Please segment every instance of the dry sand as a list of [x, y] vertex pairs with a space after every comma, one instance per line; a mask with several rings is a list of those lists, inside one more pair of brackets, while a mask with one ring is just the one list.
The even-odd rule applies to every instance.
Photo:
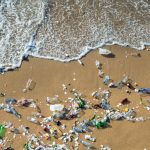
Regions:
[[[46, 97], [52, 97], [57, 94], [63, 100], [67, 98], [71, 94], [65, 95], [62, 89], [62, 84], [66, 84], [70, 83], [72, 88], [76, 89], [80, 92], [87, 96], [87, 98], [94, 102], [98, 102], [91, 97], [91, 93], [99, 88], [108, 89], [107, 87], [102, 84], [102, 79], [98, 77], [98, 71], [95, 65], [95, 60], [99, 60], [103, 65], [103, 69], [105, 73], [109, 75], [115, 81], [121, 80], [124, 74], [129, 76], [134, 81], [138, 83], [139, 87], [150, 87], [150, 61], [150, 51], [144, 51], [140, 52], [141, 57], [137, 57], [131, 56], [131, 53], [135, 53], [138, 52], [130, 48], [126, 48], [119, 46], [116, 45], [112, 46], [108, 46], [106, 47], [115, 54], [115, 58], [106, 58], [98, 54], [98, 51], [91, 52], [84, 57], [81, 61], [86, 65], [82, 66], [76, 61], [73, 61], [69, 63], [64, 63], [56, 61], [51, 60], [47, 60], [35, 58], [30, 58], [29, 62], [24, 61], [19, 69], [15, 71], [11, 71], [4, 74], [5, 75], [0, 75], [0, 92], [6, 93], [6, 98], [12, 97], [18, 99], [25, 98], [29, 98], [38, 99], [38, 102], [43, 114], [46, 116], [50, 116], [50, 111], [45, 101]], [[102, 129], [94, 129], [93, 136], [97, 137], [96, 147], [99, 148], [101, 144], [110, 146], [114, 150], [142, 150], [145, 148], [150, 149], [150, 121], [133, 123], [125, 121], [111, 121], [112, 128]], [[133, 107], [140, 106], [140, 108], [136, 109], [138, 116], [150, 116], [150, 112], [149, 112], [141, 107], [140, 102], [139, 95], [135, 93], [131, 93], [130, 95], [125, 92], [126, 88], [122, 90], [116, 89], [112, 89], [112, 95], [110, 99], [110, 103], [115, 107], [122, 99], [127, 98], [133, 103], [128, 107]], [[14, 116], [3, 111], [4, 110], [0, 111], [0, 122], [3, 123], [3, 121], [12, 121], [16, 127], [22, 124], [30, 127], [31, 133], [36, 133], [37, 135], [40, 130], [38, 126], [26, 121], [26, 117], [34, 110], [31, 108], [27, 108], [23, 109], [19, 108], [15, 108], [22, 114], [23, 118], [19, 120]], [[20, 135], [16, 137], [11, 146], [17, 150], [21, 150], [23, 148], [23, 144], [26, 142], [26, 138]], [[25, 87], [26, 83], [29, 78], [33, 79], [36, 83], [35, 89], [29, 92], [25, 93], [22, 92], [23, 88]], [[82, 118], [89, 118], [93, 116], [94, 112], [92, 110], [88, 110]], [[70, 121], [62, 121], [70, 127], [75, 120]], [[3, 102], [4, 98], [0, 97], [0, 101]], [[80, 149], [85, 149], [84, 147], [80, 146]], [[103, 110], [99, 110], [100, 113]], [[81, 139], [83, 136], [81, 134]]]

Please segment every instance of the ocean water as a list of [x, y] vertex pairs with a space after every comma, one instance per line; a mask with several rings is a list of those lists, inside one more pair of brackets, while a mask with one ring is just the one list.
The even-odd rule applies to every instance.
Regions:
[[74, 60], [80, 58], [88, 52], [98, 47], [109, 44], [117, 44], [132, 47], [142, 51], [146, 45], [150, 45], [150, 0], [0, 0], [0, 67], [2, 71], [11, 68], [20, 67], [23, 57], [30, 55], [36, 57], [66, 61]]

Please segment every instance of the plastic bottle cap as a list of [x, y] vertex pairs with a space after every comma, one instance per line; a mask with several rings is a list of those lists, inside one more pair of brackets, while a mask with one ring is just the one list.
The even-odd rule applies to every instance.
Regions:
[[135, 89], [135, 92], [139, 92], [139, 89]]
[[127, 112], [130, 110], [127, 108], [126, 107], [124, 111]]

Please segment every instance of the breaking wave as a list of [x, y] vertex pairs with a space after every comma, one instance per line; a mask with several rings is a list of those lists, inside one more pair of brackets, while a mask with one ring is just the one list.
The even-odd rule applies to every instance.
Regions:
[[59, 60], [62, 61], [68, 61], [78, 59], [84, 55], [89, 51], [107, 44], [115, 44], [132, 47], [140, 50], [144, 49], [145, 45], [150, 45], [150, 0], [64, 0], [15, 0], [1, 0], [0, 3], [0, 67], [2, 72], [10, 68], [20, 67], [23, 57], [30, 55], [36, 57]]

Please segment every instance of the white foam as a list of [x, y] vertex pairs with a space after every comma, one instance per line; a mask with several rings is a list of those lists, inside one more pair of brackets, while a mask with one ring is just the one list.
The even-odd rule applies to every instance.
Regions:
[[63, 62], [67, 62], [79, 59], [85, 55], [90, 51], [103, 46], [117, 44], [123, 46], [128, 46], [142, 51], [146, 45], [150, 45], [150, 3], [142, 0], [126, 0], [122, 1], [118, 0], [110, 0], [112, 1], [105, 0], [93, 1], [93, 2], [85, 0], [72, 3], [72, 0], [64, 1], [54, 0], [56, 1], [44, 0], [45, 1], [37, 0], [34, 2], [31, 0], [24, 1], [12, 0], [2, 0], [0, 3], [0, 65], [1, 71], [6, 71], [10, 69], [15, 69], [16, 67], [20, 67], [23, 57], [29, 55], [40, 58], [58, 60]]

